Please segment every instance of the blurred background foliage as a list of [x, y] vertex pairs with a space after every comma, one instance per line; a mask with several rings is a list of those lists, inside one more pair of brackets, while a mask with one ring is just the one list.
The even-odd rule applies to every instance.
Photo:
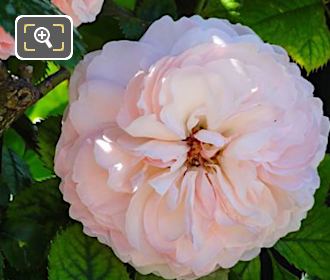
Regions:
[[[117, 260], [110, 249], [83, 234], [81, 226], [68, 217], [68, 206], [63, 200], [58, 187], [60, 183], [53, 170], [53, 160], [56, 143], [60, 133], [61, 119], [68, 102], [68, 82], [64, 81], [26, 111], [1, 137], [0, 214], [0, 279], [21, 280], [37, 280], [41, 279], [60, 280], [69, 280], [73, 279], [86, 280], [120, 279], [155, 280], [160, 278], [152, 275], [144, 276], [137, 273], [132, 267]], [[267, 42], [280, 45], [286, 49], [293, 60], [301, 66], [304, 76], [312, 82], [316, 88], [315, 94], [323, 99], [325, 112], [329, 117], [330, 111], [330, 69], [327, 63], [330, 57], [330, 40], [329, 23], [330, 15], [328, 1], [314, 0], [160, 0], [105, 0], [103, 8], [95, 22], [81, 25], [74, 33], [74, 56], [68, 61], [20, 61], [13, 56], [5, 62], [11, 73], [19, 75], [20, 67], [26, 65], [33, 66], [32, 82], [38, 83], [62, 67], [72, 70], [85, 53], [102, 48], [103, 44], [109, 41], [125, 39], [138, 40], [153, 21], [166, 14], [171, 15], [174, 19], [195, 14], [199, 14], [206, 18], [211, 17], [225, 18], [235, 23], [239, 22], [251, 27]], [[321, 186], [316, 195], [315, 206], [303, 223], [302, 229], [283, 238], [272, 249], [263, 249], [259, 257], [249, 262], [241, 262], [229, 270], [220, 270], [202, 279], [284, 280], [299, 279], [330, 279], [329, 265], [330, 255], [330, 211], [327, 204], [330, 181], [330, 158], [326, 157], [320, 167]], [[0, 0], [0, 25], [14, 35], [14, 24], [16, 16], [23, 14], [57, 14], [61, 13], [47, 0]]]

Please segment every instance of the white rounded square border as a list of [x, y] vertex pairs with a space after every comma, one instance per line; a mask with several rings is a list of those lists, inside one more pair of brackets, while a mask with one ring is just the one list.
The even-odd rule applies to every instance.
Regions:
[[[23, 60], [52, 60], [68, 60], [72, 58], [73, 54], [73, 21], [71, 17], [67, 15], [21, 15], [15, 18], [15, 55], [18, 59]], [[17, 51], [17, 27], [18, 21], [22, 18], [28, 18], [30, 17], [61, 17], [69, 19], [69, 20], [71, 24], [71, 51], [69, 55], [67, 57], [63, 58], [24, 58], [19, 55]]]

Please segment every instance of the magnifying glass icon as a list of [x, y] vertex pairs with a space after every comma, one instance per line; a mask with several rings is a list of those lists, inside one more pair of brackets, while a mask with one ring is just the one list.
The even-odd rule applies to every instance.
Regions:
[[45, 43], [49, 49], [53, 47], [49, 39], [50, 37], [50, 33], [48, 29], [44, 27], [38, 27], [34, 32], [34, 39], [39, 43]]

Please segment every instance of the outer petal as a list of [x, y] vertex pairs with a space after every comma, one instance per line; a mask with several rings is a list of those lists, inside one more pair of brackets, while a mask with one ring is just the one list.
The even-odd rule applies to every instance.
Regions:
[[10, 34], [8, 33], [0, 26], [0, 59], [6, 60], [5, 59], [14, 54], [14, 44], [15, 46], [14, 40]]

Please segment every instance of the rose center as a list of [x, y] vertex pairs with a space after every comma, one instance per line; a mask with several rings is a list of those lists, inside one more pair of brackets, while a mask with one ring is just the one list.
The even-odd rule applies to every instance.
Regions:
[[187, 154], [186, 165], [189, 167], [200, 167], [204, 168], [207, 172], [214, 172], [215, 170], [214, 166], [216, 165], [220, 165], [221, 149], [217, 150], [214, 152], [212, 152], [212, 156], [207, 156], [207, 152], [211, 150], [214, 150], [214, 146], [210, 144], [206, 143], [204, 143], [195, 138], [194, 135], [198, 130], [194, 129], [192, 134], [188, 137], [185, 139], [186, 143], [189, 147], [190, 148]]
[[197, 167], [202, 166], [204, 166], [206, 159], [205, 160], [201, 154], [202, 150], [202, 144], [199, 140], [195, 139], [193, 135], [186, 139], [187, 144], [190, 148], [190, 149], [187, 154], [187, 164], [192, 167], [193, 166]]

